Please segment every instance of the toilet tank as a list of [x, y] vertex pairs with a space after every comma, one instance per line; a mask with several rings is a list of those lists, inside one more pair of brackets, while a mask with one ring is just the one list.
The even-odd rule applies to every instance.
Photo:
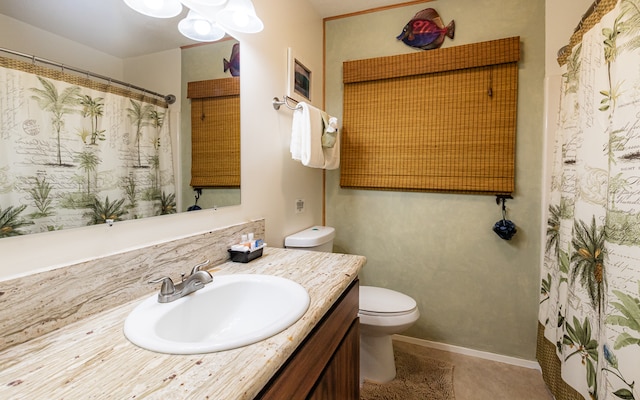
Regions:
[[333, 227], [321, 226], [314, 226], [286, 237], [285, 240], [285, 248], [294, 248], [304, 250], [327, 252], [333, 252], [333, 240], [335, 236], [335, 230]]

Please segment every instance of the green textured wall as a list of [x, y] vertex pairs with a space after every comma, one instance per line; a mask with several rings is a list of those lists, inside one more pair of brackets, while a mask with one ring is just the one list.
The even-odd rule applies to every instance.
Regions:
[[516, 160], [516, 189], [513, 200], [507, 202], [508, 218], [516, 223], [519, 233], [510, 241], [504, 241], [491, 231], [493, 224], [502, 217], [494, 196], [424, 193], [365, 191], [339, 188], [339, 171], [327, 171], [327, 225], [336, 227], [336, 250], [367, 256], [368, 261], [361, 276], [362, 284], [381, 286], [404, 292], [417, 300], [421, 313], [419, 321], [404, 334], [412, 337], [532, 360], [535, 355], [539, 277], [543, 127], [544, 34], [545, 18], [544, 2], [490, 0], [485, 1], [459, 0], [454, 2], [438, 1], [333, 20], [326, 22], [326, 110], [333, 115], [342, 117], [342, 61], [416, 52], [395, 38], [409, 19], [419, 10], [433, 6], [447, 25], [452, 18], [456, 23], [455, 40], [446, 39], [444, 47], [460, 45], [520, 35], [522, 53], [519, 69], [518, 122]]

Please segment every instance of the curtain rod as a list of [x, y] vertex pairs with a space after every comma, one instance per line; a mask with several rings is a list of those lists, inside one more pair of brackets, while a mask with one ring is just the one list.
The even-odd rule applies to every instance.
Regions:
[[147, 94], [162, 98], [164, 100], [169, 104], [173, 104], [176, 99], [174, 95], [165, 95], [148, 90], [122, 81], [84, 70], [68, 66], [61, 63], [42, 58], [8, 49], [0, 48], [0, 51], [14, 55], [30, 59], [34, 62], [38, 62], [56, 67], [60, 67], [63, 71], [68, 70], [88, 76], [99, 79], [122, 86], [129, 89], [133, 89], [142, 92], [143, 94]]

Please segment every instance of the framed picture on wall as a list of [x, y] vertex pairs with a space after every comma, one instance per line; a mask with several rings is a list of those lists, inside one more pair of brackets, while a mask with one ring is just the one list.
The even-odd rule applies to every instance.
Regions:
[[312, 71], [301, 62], [294, 54], [292, 49], [288, 48], [287, 54], [288, 58], [288, 66], [287, 70], [288, 80], [287, 96], [292, 98], [299, 102], [303, 101], [310, 103], [312, 102]]

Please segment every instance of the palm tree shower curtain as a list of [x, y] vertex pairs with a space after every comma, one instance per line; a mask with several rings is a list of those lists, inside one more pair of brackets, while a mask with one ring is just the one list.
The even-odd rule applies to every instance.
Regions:
[[101, 84], [82, 77], [8, 58], [0, 58], [0, 237], [12, 236], [156, 215], [175, 212], [175, 190], [167, 107], [164, 103], [106, 84]]
[[555, 139], [552, 180], [549, 195], [546, 248], [541, 274], [541, 293], [539, 315], [538, 356], [545, 380], [557, 399], [640, 399], [640, 0], [598, 1], [593, 12], [582, 24], [561, 60], [563, 71], [560, 104]]

